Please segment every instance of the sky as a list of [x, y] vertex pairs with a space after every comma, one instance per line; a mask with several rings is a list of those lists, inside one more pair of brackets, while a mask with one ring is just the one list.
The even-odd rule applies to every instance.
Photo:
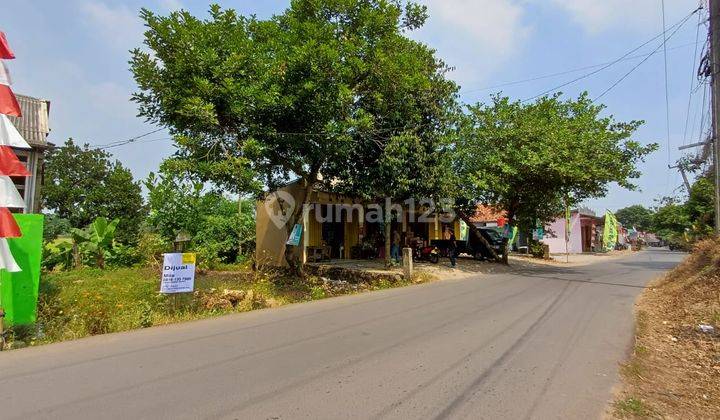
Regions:
[[[662, 0], [419, 0], [428, 7], [430, 17], [425, 27], [409, 35], [433, 47], [444, 61], [455, 69], [449, 76], [461, 86], [460, 97], [465, 103], [488, 102], [490, 95], [499, 91], [515, 99], [526, 99], [600, 69], [602, 70], [560, 89], [570, 97], [588, 90], [592, 99], [604, 92], [643, 60], [644, 56], [621, 61], [604, 69], [592, 66], [613, 61], [663, 33]], [[137, 117], [136, 105], [128, 99], [137, 88], [128, 69], [129, 50], [142, 45], [144, 27], [137, 15], [141, 6], [165, 14], [181, 8], [206, 17], [210, 2], [201, 0], [3, 0], [0, 30], [4, 31], [18, 59], [7, 63], [12, 74], [15, 92], [51, 100], [51, 142], [61, 144], [70, 137], [83, 144], [104, 145], [144, 134], [158, 128]], [[700, 141], [703, 111], [703, 88], [691, 90], [697, 66], [695, 49], [702, 50], [708, 29], [697, 13], [690, 18], [667, 40], [668, 109], [666, 108], [665, 67], [662, 47], [600, 99], [607, 107], [606, 113], [621, 121], [645, 120], [633, 138], [643, 144], [657, 142], [661, 148], [640, 167], [644, 175], [637, 181], [640, 191], [627, 191], [613, 184], [607, 196], [586, 204], [600, 213], [634, 204], [653, 205], [656, 197], [683, 193], [680, 175], [666, 166], [680, 157], [679, 145]], [[143, 142], [107, 149], [138, 177], [143, 179], [174, 151], [172, 141], [165, 130], [141, 138]], [[287, 8], [289, 0], [236, 0], [211, 2], [264, 19]], [[700, 4], [698, 0], [664, 0], [666, 27], [671, 27], [689, 15]], [[653, 52], [661, 45], [662, 37], [634, 51], [630, 57]]]

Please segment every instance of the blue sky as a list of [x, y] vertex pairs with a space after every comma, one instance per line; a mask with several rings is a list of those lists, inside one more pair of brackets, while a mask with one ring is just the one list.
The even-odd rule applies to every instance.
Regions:
[[[489, 95], [500, 89], [512, 98], [525, 99], [592, 71], [588, 69], [554, 77], [492, 89], [487, 87], [612, 61], [662, 32], [661, 0], [424, 0], [431, 17], [426, 26], [412, 35], [436, 48], [439, 56], [456, 69], [451, 75], [461, 86], [461, 98], [467, 102], [487, 101]], [[137, 16], [140, 6], [165, 13], [180, 7], [204, 16], [210, 2], [195, 0], [146, 0], [142, 1], [82, 0], [3, 0], [1, 24], [18, 58], [9, 63], [16, 92], [51, 99], [51, 141], [59, 145], [68, 137], [95, 145], [102, 145], [148, 132], [155, 128], [136, 117], [136, 106], [128, 100], [135, 87], [128, 69], [129, 49], [141, 45], [143, 28]], [[682, 183], [678, 174], [667, 170], [668, 158], [663, 51], [651, 57], [602, 99], [611, 114], [621, 120], [645, 120], [646, 124], [637, 132], [636, 139], [642, 143], [657, 142], [662, 146], [642, 167], [644, 176], [638, 181], [642, 192], [628, 192], [614, 185], [607, 197], [589, 202], [590, 207], [600, 211], [638, 203], [652, 206], [654, 198], [671, 193]], [[698, 22], [696, 14], [668, 42], [668, 62], [670, 117], [670, 160], [680, 157], [677, 146], [699, 140], [702, 89], [691, 98], [690, 129], [685, 130]], [[148, 142], [110, 149], [140, 179], [157, 168], [161, 160], [173, 152], [172, 141], [161, 131], [145, 138]], [[622, 62], [562, 89], [567, 95], [574, 95], [586, 89], [595, 98], [639, 62], [641, 58]], [[288, 5], [288, 0], [237, 0], [217, 2], [225, 7], [264, 18], [281, 11]], [[698, 6], [698, 0], [665, 0], [667, 26], [676, 23]], [[659, 44], [651, 43], [636, 53], [649, 53]], [[700, 49], [707, 28], [700, 26]]]

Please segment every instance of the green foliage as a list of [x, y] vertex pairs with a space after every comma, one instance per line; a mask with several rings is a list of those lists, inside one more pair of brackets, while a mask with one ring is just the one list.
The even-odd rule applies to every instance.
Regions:
[[54, 214], [45, 215], [44, 226], [43, 238], [45, 242], [51, 241], [61, 236], [66, 236], [70, 234], [71, 226], [69, 220], [60, 217]]
[[179, 232], [187, 232], [192, 239], [191, 249], [198, 253], [199, 264], [206, 268], [213, 267], [220, 263], [236, 262], [242, 253], [248, 253], [254, 249], [255, 232], [254, 203], [249, 200], [242, 200], [242, 209], [237, 201], [231, 200], [216, 192], [208, 192], [204, 190], [203, 185], [177, 173], [165, 171], [157, 175], [151, 174], [145, 184], [149, 192], [148, 197], [149, 210], [148, 225], [153, 231], [158, 233], [164, 242], [171, 244]]
[[689, 218], [693, 223], [693, 230], [698, 235], [706, 236], [712, 233], [715, 224], [714, 219], [715, 215], [714, 202], [714, 182], [709, 176], [702, 176], [695, 181], [691, 188], [688, 200], [685, 204], [686, 211]]
[[[95, 256], [97, 268], [105, 269], [105, 261], [106, 253], [113, 249], [116, 230], [119, 223], [119, 219], [115, 219], [109, 222], [105, 217], [99, 217], [92, 222], [87, 228], [83, 229], [73, 228], [71, 231], [73, 240], [83, 251]], [[115, 248], [122, 252], [127, 252], [125, 249]]]
[[713, 233], [714, 227], [714, 182], [711, 175], [705, 174], [697, 179], [691, 187], [688, 199], [683, 203], [673, 198], [667, 198], [661, 201], [652, 219], [652, 228], [655, 233], [662, 238], [685, 247], [690, 243], [707, 237]]
[[[434, 147], [426, 134], [436, 131], [438, 115], [445, 116], [448, 103], [454, 103], [455, 85], [444, 78], [447, 68], [428, 47], [407, 37], [405, 33], [423, 25], [428, 15], [424, 6], [396, 1], [349, 0], [324, 2], [297, 0], [285, 12], [266, 20], [238, 15], [235, 11], [211, 6], [209, 19], [201, 20], [185, 12], [162, 17], [143, 9], [142, 17], [148, 27], [145, 41], [152, 53], [138, 49], [133, 52], [131, 68], [140, 89], [132, 98], [140, 107], [140, 114], [155, 122], [174, 127], [179, 148], [174, 164], [235, 191], [257, 191], [259, 178], [272, 189], [294, 174], [313, 183], [321, 172], [325, 179], [346, 179], [349, 162], [365, 177], [352, 179], [367, 182], [377, 180], [361, 170], [375, 166], [384, 153], [384, 143], [396, 135], [418, 135], [429, 150]], [[372, 190], [365, 185], [351, 185], [354, 190]], [[385, 178], [373, 186], [384, 186]]]
[[666, 240], [676, 240], [681, 238], [692, 226], [690, 219], [687, 214], [686, 207], [673, 201], [669, 201], [658, 207], [653, 217], [652, 227], [654, 232], [660, 237]]
[[605, 196], [610, 183], [614, 182], [628, 189], [635, 189], [632, 180], [640, 175], [636, 165], [657, 148], [656, 143], [644, 146], [630, 138], [641, 123], [637, 121], [625, 123], [600, 115], [605, 107], [594, 104], [584, 93], [576, 100], [561, 100], [559, 95], [541, 98], [532, 103], [513, 101], [506, 97], [495, 96], [490, 105], [471, 105], [462, 123], [457, 146], [457, 184], [460, 188], [456, 196], [493, 204], [507, 211], [510, 219], [526, 230], [532, 228], [538, 219], [546, 223], [560, 215], [567, 199], [570, 206], [589, 198]]
[[144, 266], [148, 266], [158, 268], [162, 262], [163, 258], [163, 253], [172, 251], [172, 244], [159, 234], [152, 232], [143, 232], [140, 236], [136, 247], [136, 251], [139, 257], [140, 261]]
[[620, 209], [615, 212], [615, 215], [618, 221], [623, 224], [624, 227], [629, 228], [635, 228], [641, 231], [647, 231], [651, 229], [654, 214], [652, 210], [644, 207], [641, 205], [635, 205]]
[[73, 253], [73, 240], [68, 237], [61, 237], [45, 242], [43, 248], [43, 256], [42, 267], [44, 270], [67, 269], [72, 267]]
[[70, 139], [62, 146], [51, 150], [46, 157], [45, 184], [42, 190], [44, 207], [55, 213], [55, 217], [66, 220], [74, 227], [86, 226], [99, 217], [120, 219], [119, 240], [125, 242], [134, 241], [145, 212], [139, 183], [134, 181], [131, 173], [117, 161], [111, 161], [111, 155], [103, 151], [91, 148], [86, 144], [81, 148]]

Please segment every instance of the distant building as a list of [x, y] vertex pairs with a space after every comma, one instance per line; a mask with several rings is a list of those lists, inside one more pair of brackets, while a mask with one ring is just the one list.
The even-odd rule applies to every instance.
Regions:
[[22, 111], [22, 117], [8, 117], [22, 136], [32, 148], [31, 150], [13, 149], [19, 160], [25, 164], [28, 171], [32, 175], [28, 177], [13, 177], [16, 187], [25, 201], [25, 213], [39, 213], [41, 209], [41, 188], [44, 177], [44, 157], [46, 150], [54, 146], [46, 140], [50, 131], [49, 124], [50, 101], [17, 94], [16, 96]]
[[504, 224], [506, 217], [506, 212], [503, 210], [498, 210], [490, 206], [478, 204], [476, 208], [475, 214], [471, 216], [471, 222], [477, 227], [496, 227]]

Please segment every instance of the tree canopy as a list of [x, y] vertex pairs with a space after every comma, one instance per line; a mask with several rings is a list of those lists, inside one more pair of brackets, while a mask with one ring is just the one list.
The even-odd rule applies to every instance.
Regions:
[[[131, 68], [140, 89], [132, 98], [139, 104], [140, 115], [171, 128], [176, 135], [179, 151], [176, 157], [205, 178], [235, 189], [252, 192], [261, 183], [272, 189], [296, 176], [314, 183], [321, 173], [326, 181], [348, 175], [348, 164], [376, 165], [385, 148], [382, 144], [398, 133], [418, 132], [417, 125], [434, 125], [433, 112], [446, 113], [445, 101], [452, 100], [454, 85], [444, 80], [445, 67], [427, 46], [408, 39], [405, 33], [422, 25], [426, 17], [425, 7], [393, 0], [294, 0], [285, 12], [266, 20], [238, 15], [234, 10], [223, 10], [217, 5], [211, 6], [209, 19], [201, 20], [184, 11], [161, 17], [145, 9], [141, 14], [148, 28], [145, 41], [152, 53], [137, 49], [132, 52]], [[366, 186], [352, 185], [354, 191], [367, 191]], [[374, 146], [378, 151], [364, 153]]]
[[641, 121], [619, 122], [610, 116], [602, 116], [604, 106], [595, 104], [584, 94], [577, 99], [562, 100], [558, 95], [540, 98], [529, 104], [497, 95], [489, 105], [480, 104], [469, 106], [461, 126], [457, 146], [456, 172], [459, 197], [491, 204], [506, 211], [511, 224], [516, 224], [526, 229], [534, 227], [537, 221], [545, 223], [558, 217], [565, 205], [575, 205], [589, 198], [604, 196], [612, 182], [631, 190], [636, 188], [632, 181], [640, 175], [636, 165], [657, 148], [656, 144], [642, 145], [631, 138], [636, 129], [641, 125]]
[[615, 213], [617, 220], [627, 228], [635, 228], [641, 231], [648, 231], [652, 229], [653, 216], [654, 214], [652, 210], [640, 205], [634, 205], [617, 210]]
[[139, 182], [134, 181], [131, 172], [118, 161], [113, 161], [110, 154], [101, 150], [90, 148], [89, 145], [79, 146], [72, 139], [68, 139], [63, 146], [50, 150], [45, 159], [45, 184], [42, 190], [43, 206], [57, 216], [68, 220], [73, 227], [85, 227], [99, 217], [111, 219], [119, 219], [118, 240], [130, 241], [136, 236], [145, 214], [145, 210]]

